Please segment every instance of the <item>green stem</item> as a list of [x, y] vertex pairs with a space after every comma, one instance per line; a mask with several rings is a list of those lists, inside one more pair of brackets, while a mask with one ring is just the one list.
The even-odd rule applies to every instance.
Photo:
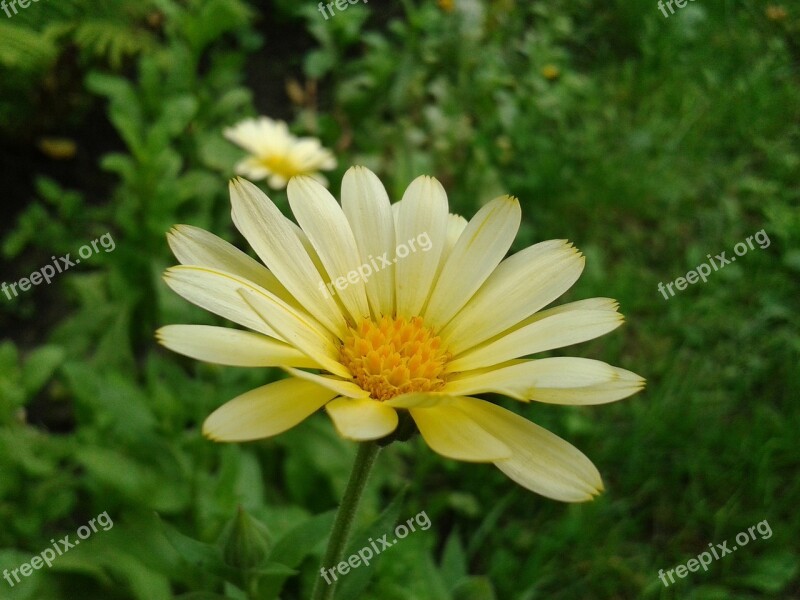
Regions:
[[[380, 448], [377, 443], [371, 441], [360, 443], [350, 476], [340, 506], [336, 515], [326, 551], [322, 563], [322, 570], [334, 567], [341, 561], [355, 517], [360, 499], [365, 487], [370, 472]], [[320, 574], [317, 578], [312, 595], [310, 600], [333, 600], [337, 582], [335, 578], [329, 585], [325, 582]]]

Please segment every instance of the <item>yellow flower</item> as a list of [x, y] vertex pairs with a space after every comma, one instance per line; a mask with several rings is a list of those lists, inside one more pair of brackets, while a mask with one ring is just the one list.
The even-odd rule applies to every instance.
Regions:
[[779, 5], [770, 5], [765, 8], [765, 13], [768, 19], [775, 21], [782, 21], [787, 18], [788, 14], [785, 8]]
[[438, 5], [443, 11], [448, 12], [453, 12], [455, 5], [455, 0], [437, 0]]
[[309, 175], [327, 186], [327, 179], [318, 171], [336, 168], [336, 161], [332, 153], [323, 147], [318, 139], [309, 137], [299, 138], [291, 134], [285, 122], [273, 120], [263, 116], [256, 119], [247, 119], [230, 128], [225, 129], [223, 133], [227, 139], [248, 151], [250, 155], [236, 165], [235, 169], [238, 174], [254, 180], [267, 179], [270, 186], [275, 189], [284, 189], [290, 178], [299, 175]]
[[595, 360], [566, 357], [524, 359], [529, 355], [589, 340], [615, 329], [623, 320], [613, 299], [593, 298], [542, 310], [572, 286], [584, 268], [584, 257], [566, 240], [544, 241], [504, 259], [522, 221], [519, 202], [511, 196], [498, 197], [479, 210], [471, 221], [449, 213], [446, 192], [436, 179], [422, 176], [412, 182], [399, 202], [392, 205], [379, 179], [365, 167], [348, 169], [342, 184], [342, 205], [312, 177], [294, 177], [288, 184], [288, 199], [299, 226], [287, 218], [255, 185], [241, 179], [230, 182], [233, 222], [267, 267], [221, 239], [201, 229], [179, 224], [167, 237], [180, 265], [166, 270], [166, 283], [186, 300], [253, 331], [196, 325], [168, 325], [157, 331], [160, 342], [175, 352], [212, 363], [253, 367], [281, 366], [292, 377], [254, 389], [222, 405], [205, 420], [203, 434], [216, 441], [245, 441], [273, 436], [295, 426], [323, 406], [341, 436], [358, 441], [379, 439], [395, 431], [399, 411], [408, 411], [427, 444], [442, 456], [464, 461], [490, 462], [526, 489], [563, 501], [586, 501], [602, 490], [601, 476], [590, 460], [564, 440], [512, 412], [473, 396], [496, 392], [520, 401], [572, 405], [602, 404], [624, 398], [642, 389], [644, 380], [633, 373]]
[[560, 71], [557, 66], [551, 64], [547, 64], [541, 69], [541, 73], [545, 78], [549, 80], [553, 80], [557, 79], [560, 75]]
[[58, 160], [71, 159], [77, 154], [77, 145], [74, 139], [57, 137], [44, 137], [39, 140], [38, 145], [39, 149], [46, 155], [51, 158]]

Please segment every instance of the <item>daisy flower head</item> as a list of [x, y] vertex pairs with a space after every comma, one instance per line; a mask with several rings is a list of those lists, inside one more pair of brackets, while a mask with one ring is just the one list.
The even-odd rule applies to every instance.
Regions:
[[280, 366], [291, 376], [240, 395], [215, 410], [203, 424], [204, 435], [218, 441], [246, 441], [278, 435], [324, 407], [339, 434], [354, 441], [378, 440], [396, 431], [399, 412], [409, 414], [427, 445], [439, 454], [455, 460], [491, 463], [523, 487], [550, 498], [572, 502], [589, 500], [603, 489], [600, 475], [590, 460], [569, 443], [513, 412], [475, 396], [487, 393], [500, 393], [521, 402], [584, 405], [608, 403], [632, 395], [643, 387], [645, 381], [634, 373], [593, 359], [562, 357], [532, 359], [524, 357], [596, 338], [618, 327], [623, 320], [613, 299], [595, 298], [545, 308], [572, 286], [583, 270], [584, 258], [565, 240], [544, 241], [505, 258], [521, 223], [519, 200], [504, 195], [483, 206], [470, 221], [449, 213], [446, 192], [436, 179], [422, 175], [411, 183], [400, 201], [392, 204], [377, 176], [364, 167], [349, 168], [342, 181], [341, 204], [311, 176], [290, 179], [286, 195], [298, 224], [284, 216], [269, 198], [253, 184], [239, 178], [230, 183], [233, 222], [264, 264], [210, 233], [184, 224], [175, 227], [167, 236], [180, 265], [165, 271], [166, 284], [188, 301], [251, 330], [195, 325], [167, 325], [156, 333], [161, 343], [174, 351], [205, 362], [252, 367]]
[[290, 132], [286, 123], [263, 117], [246, 119], [223, 131], [224, 136], [230, 141], [251, 153], [235, 166], [236, 173], [253, 180], [266, 180], [273, 189], [284, 189], [291, 178], [298, 175], [308, 175], [327, 186], [327, 179], [318, 171], [335, 169], [337, 162], [331, 151], [323, 147], [318, 139], [310, 137], [296, 137]]

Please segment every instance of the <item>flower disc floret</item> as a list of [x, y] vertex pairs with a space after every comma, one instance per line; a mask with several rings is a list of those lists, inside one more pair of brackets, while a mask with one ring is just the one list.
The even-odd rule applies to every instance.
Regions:
[[404, 393], [437, 391], [445, 385], [444, 373], [449, 354], [443, 349], [441, 339], [425, 326], [422, 317], [409, 318], [383, 316], [376, 322], [366, 319], [349, 329], [341, 345], [340, 356], [342, 364], [350, 370], [357, 384], [375, 399], [386, 400]]

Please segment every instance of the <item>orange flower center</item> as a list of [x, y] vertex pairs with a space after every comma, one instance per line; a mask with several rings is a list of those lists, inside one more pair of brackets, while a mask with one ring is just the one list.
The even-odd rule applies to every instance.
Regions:
[[425, 326], [421, 317], [407, 319], [402, 317], [392, 318], [385, 316], [378, 321], [364, 320], [355, 327], [351, 327], [343, 340], [340, 351], [340, 362], [350, 370], [357, 384], [375, 399], [385, 400], [404, 393], [436, 391], [445, 385], [444, 368], [450, 356], [441, 346], [441, 339]]

